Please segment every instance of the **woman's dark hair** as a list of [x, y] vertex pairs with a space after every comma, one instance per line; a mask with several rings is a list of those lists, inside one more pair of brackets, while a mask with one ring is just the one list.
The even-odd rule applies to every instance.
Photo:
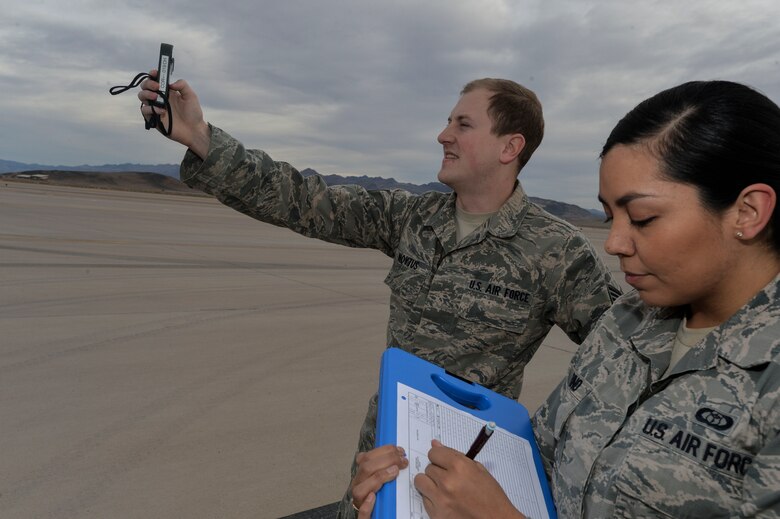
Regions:
[[[703, 207], [717, 214], [731, 206], [745, 187], [757, 183], [768, 184], [780, 197], [780, 108], [764, 95], [745, 85], [726, 81], [693, 81], [665, 90], [640, 103], [620, 120], [609, 136], [600, 155], [601, 159], [616, 145], [646, 144], [660, 161], [662, 173], [670, 180], [688, 184], [698, 189]], [[775, 252], [780, 252], [780, 212], [776, 207], [766, 231], [768, 241]]]

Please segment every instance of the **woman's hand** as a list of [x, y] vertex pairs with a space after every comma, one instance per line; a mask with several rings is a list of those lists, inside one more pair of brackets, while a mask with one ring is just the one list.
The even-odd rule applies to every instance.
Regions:
[[354, 507], [359, 508], [358, 519], [369, 519], [376, 499], [376, 492], [387, 482], [395, 479], [400, 471], [408, 466], [408, 461], [402, 448], [390, 444], [365, 452], [358, 453], [356, 457], [358, 469], [351, 485], [351, 490]]
[[414, 484], [423, 497], [424, 507], [432, 519], [443, 518], [524, 518], [525, 516], [515, 509], [498, 483], [480, 463], [466, 457], [463, 453], [444, 446], [437, 440], [433, 440], [428, 456], [430, 463], [424, 472], [415, 477]]

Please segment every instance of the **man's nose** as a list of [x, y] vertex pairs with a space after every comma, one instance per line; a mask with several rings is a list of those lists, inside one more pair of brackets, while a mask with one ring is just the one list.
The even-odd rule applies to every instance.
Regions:
[[453, 142], [452, 135], [450, 131], [449, 130], [449, 126], [447, 126], [440, 133], [437, 138], [437, 141], [441, 144], [449, 143]]

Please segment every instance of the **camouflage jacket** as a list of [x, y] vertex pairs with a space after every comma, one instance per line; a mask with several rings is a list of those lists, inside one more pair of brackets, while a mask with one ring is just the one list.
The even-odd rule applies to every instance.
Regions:
[[674, 338], [682, 317], [681, 309], [647, 307], [633, 292], [619, 299], [575, 355], [568, 375], [534, 416], [534, 425], [560, 517], [773, 517], [780, 517], [780, 276], [682, 358], [667, 376], [663, 376], [669, 364]]
[[215, 195], [222, 203], [261, 221], [288, 228], [303, 235], [349, 246], [378, 249], [395, 260], [385, 282], [391, 290], [387, 343], [404, 349], [515, 399], [520, 394], [523, 368], [553, 326], [557, 325], [579, 344], [620, 291], [585, 237], [577, 229], [530, 203], [520, 186], [494, 217], [458, 244], [455, 237], [455, 195], [437, 192], [416, 195], [400, 190], [369, 191], [359, 186], [327, 186], [320, 176], [303, 177], [287, 163], [274, 161], [261, 150], [248, 150], [222, 130], [213, 126], [211, 144], [205, 162], [189, 151], [181, 164], [181, 179], [189, 185]]

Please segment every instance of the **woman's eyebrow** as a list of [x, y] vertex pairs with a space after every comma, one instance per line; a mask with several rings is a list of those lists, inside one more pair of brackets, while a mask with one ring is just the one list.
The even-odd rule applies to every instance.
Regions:
[[[632, 201], [638, 199], [650, 197], [654, 197], [655, 195], [639, 193], [629, 193], [624, 195], [617, 199], [615, 203], [617, 207], [624, 207]], [[604, 199], [599, 193], [598, 198], [599, 202], [604, 205], [608, 205]]]

